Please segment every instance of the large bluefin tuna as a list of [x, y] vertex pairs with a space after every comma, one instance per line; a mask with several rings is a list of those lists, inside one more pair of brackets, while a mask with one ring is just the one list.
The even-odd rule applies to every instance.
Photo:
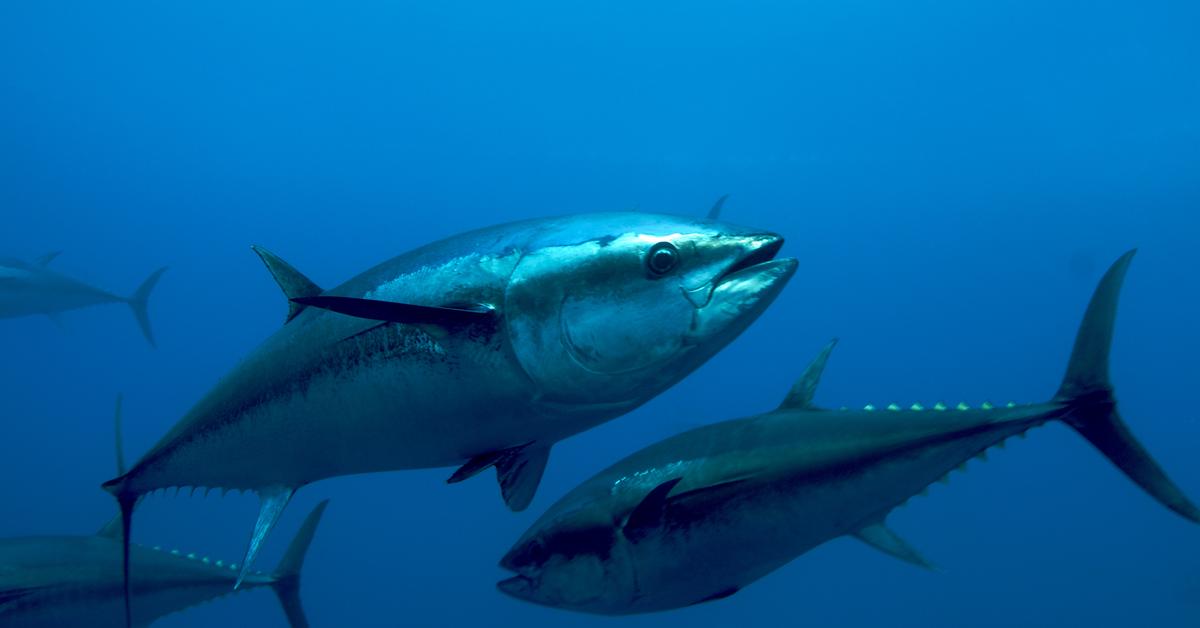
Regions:
[[248, 566], [296, 488], [324, 478], [380, 471], [463, 465], [449, 480], [458, 481], [494, 466], [507, 504], [518, 511], [530, 503], [555, 442], [630, 411], [679, 381], [724, 347], [764, 311], [795, 272], [795, 259], [774, 259], [784, 240], [775, 234], [717, 222], [643, 213], [607, 213], [532, 220], [473, 231], [413, 250], [326, 291], [269, 252], [255, 248], [291, 301], [287, 323], [234, 369], [125, 474], [104, 484], [128, 515], [139, 497], [160, 489], [182, 486], [250, 490], [262, 496], [261, 510], [243, 564]]
[[987, 449], [1052, 420], [1071, 426], [1155, 499], [1193, 522], [1200, 522], [1200, 510], [1169, 480], [1120, 419], [1108, 373], [1109, 350], [1120, 287], [1133, 252], [1119, 259], [1100, 282], [1081, 325], [1063, 383], [1052, 400], [1040, 404], [969, 407], [940, 404], [827, 410], [812, 405], [813, 394], [833, 343], [820, 354], [776, 411], [707, 426], [666, 439], [626, 458], [577, 487], [548, 510], [502, 559], [501, 566], [517, 574], [499, 583], [502, 592], [530, 602], [577, 611], [611, 615], [661, 611], [727, 597], [820, 544], [842, 535], [852, 535], [891, 555], [924, 566], [921, 556], [883, 524], [890, 511]]
[[56, 321], [59, 314], [71, 310], [107, 303], [124, 303], [129, 306], [146, 340], [154, 347], [155, 343], [147, 311], [147, 302], [151, 292], [165, 268], [160, 269], [151, 274], [131, 296], [123, 297], [89, 285], [83, 282], [52, 270], [47, 266], [59, 253], [50, 253], [31, 263], [9, 258], [0, 259], [0, 318], [8, 318], [35, 315], [45, 315]]

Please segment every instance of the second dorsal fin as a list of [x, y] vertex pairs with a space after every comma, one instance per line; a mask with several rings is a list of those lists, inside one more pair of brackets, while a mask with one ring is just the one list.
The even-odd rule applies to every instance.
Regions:
[[803, 374], [792, 387], [787, 396], [780, 405], [780, 409], [798, 409], [811, 408], [813, 398], [821, 376], [830, 355], [839, 340], [835, 338], [828, 343], [809, 365]]
[[294, 299], [317, 296], [324, 292], [320, 287], [284, 260], [271, 252], [254, 244], [251, 249], [259, 256], [287, 298], [289, 309], [285, 324], [295, 318], [306, 306], [295, 301]]

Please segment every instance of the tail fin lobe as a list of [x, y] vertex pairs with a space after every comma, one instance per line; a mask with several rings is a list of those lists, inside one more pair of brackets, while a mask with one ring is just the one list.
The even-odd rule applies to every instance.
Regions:
[[144, 336], [152, 347], [156, 347], [156, 345], [147, 310], [149, 296], [161, 276], [168, 269], [164, 267], [157, 270], [147, 278], [127, 301]]
[[1160, 503], [1193, 522], [1200, 523], [1200, 511], [1169, 478], [1158, 464], [1137, 440], [1119, 415], [1109, 375], [1109, 358], [1120, 290], [1129, 265], [1137, 250], [1131, 250], [1116, 261], [1101, 279], [1093, 295], [1080, 326], [1064, 379], [1054, 400], [1066, 406], [1065, 422], [1091, 443], [1125, 474]]
[[305, 520], [276, 569], [275, 574], [276, 579], [272, 587], [292, 628], [307, 628], [309, 625], [299, 597], [300, 573], [306, 555], [322, 515], [328, 503], [328, 499], [318, 504]]

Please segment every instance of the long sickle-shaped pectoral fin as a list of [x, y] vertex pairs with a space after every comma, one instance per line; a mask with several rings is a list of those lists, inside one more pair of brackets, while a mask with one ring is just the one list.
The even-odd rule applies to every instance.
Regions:
[[261, 503], [259, 515], [234, 587], [235, 591], [248, 574], [251, 566], [261, 548], [264, 541], [276, 524], [296, 490], [294, 487], [274, 486], [259, 491]]

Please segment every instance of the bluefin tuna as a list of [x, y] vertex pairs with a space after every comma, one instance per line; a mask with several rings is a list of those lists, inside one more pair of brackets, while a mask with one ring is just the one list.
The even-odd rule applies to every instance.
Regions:
[[[119, 515], [92, 536], [42, 536], [0, 539], [0, 625], [10, 628], [113, 628], [126, 625], [122, 565], [122, 528]], [[128, 591], [138, 603], [130, 622], [135, 626], [147, 626], [162, 617], [230, 594], [241, 570], [239, 565], [179, 551], [133, 545], [127, 553], [134, 570]], [[292, 628], [307, 628], [308, 624], [300, 600], [300, 573], [308, 549], [328, 501], [319, 503], [306, 518], [276, 569], [272, 573], [252, 572], [246, 575], [241, 592], [268, 586], [276, 595]], [[118, 396], [116, 411], [116, 448], [118, 473], [125, 472], [120, 436], [121, 400]]]
[[430, 244], [385, 262], [327, 291], [267, 250], [254, 247], [290, 301], [286, 324], [238, 365], [127, 472], [104, 485], [129, 516], [139, 498], [155, 491], [182, 486], [256, 491], [262, 506], [242, 567], [247, 568], [294, 492], [308, 483], [341, 475], [461, 465], [448, 481], [457, 482], [494, 467], [506, 503], [516, 511], [529, 505], [555, 442], [631, 411], [680, 380], [727, 345], [767, 308], [795, 272], [795, 259], [774, 259], [784, 241], [779, 235], [720, 222], [641, 213], [607, 213], [532, 220], [482, 229]]
[[58, 315], [66, 311], [108, 303], [124, 303], [129, 306], [142, 333], [151, 346], [156, 345], [147, 311], [148, 297], [166, 268], [161, 268], [150, 275], [131, 296], [123, 297], [95, 287], [76, 279], [50, 269], [48, 264], [58, 256], [57, 252], [45, 255], [32, 263], [10, 258], [0, 259], [0, 318], [9, 318], [43, 314], [56, 322]]
[[662, 611], [727, 597], [821, 544], [841, 536], [853, 536], [899, 559], [927, 567], [929, 562], [884, 524], [890, 511], [1005, 440], [1051, 421], [1061, 421], [1078, 432], [1151, 496], [1192, 522], [1200, 522], [1200, 512], [1138, 443], [1120, 417], [1109, 376], [1109, 352], [1119, 292], [1132, 252], [1121, 257], [1101, 280], [1083, 319], [1063, 382], [1054, 397], [1046, 403], [968, 406], [944, 404], [867, 406], [860, 410], [826, 410], [813, 405], [813, 396], [833, 343], [818, 356], [776, 410], [757, 416], [714, 424], [677, 435], [641, 450], [592, 477], [553, 505], [521, 538], [499, 564], [516, 575], [497, 584], [503, 593], [538, 604], [587, 613], [614, 615]]
[[[46, 536], [0, 539], [0, 625], [10, 628], [115, 628], [124, 624], [121, 527], [118, 517], [92, 536]], [[133, 545], [129, 550], [132, 568], [131, 594], [135, 601], [132, 625], [148, 626], [159, 618], [233, 593], [233, 584], [239, 573], [239, 565], [179, 551]], [[276, 569], [272, 573], [252, 572], [246, 576], [240, 592], [265, 587], [275, 592], [292, 628], [308, 627], [299, 596], [300, 569], [326, 502], [322, 502], [311, 512]]]

